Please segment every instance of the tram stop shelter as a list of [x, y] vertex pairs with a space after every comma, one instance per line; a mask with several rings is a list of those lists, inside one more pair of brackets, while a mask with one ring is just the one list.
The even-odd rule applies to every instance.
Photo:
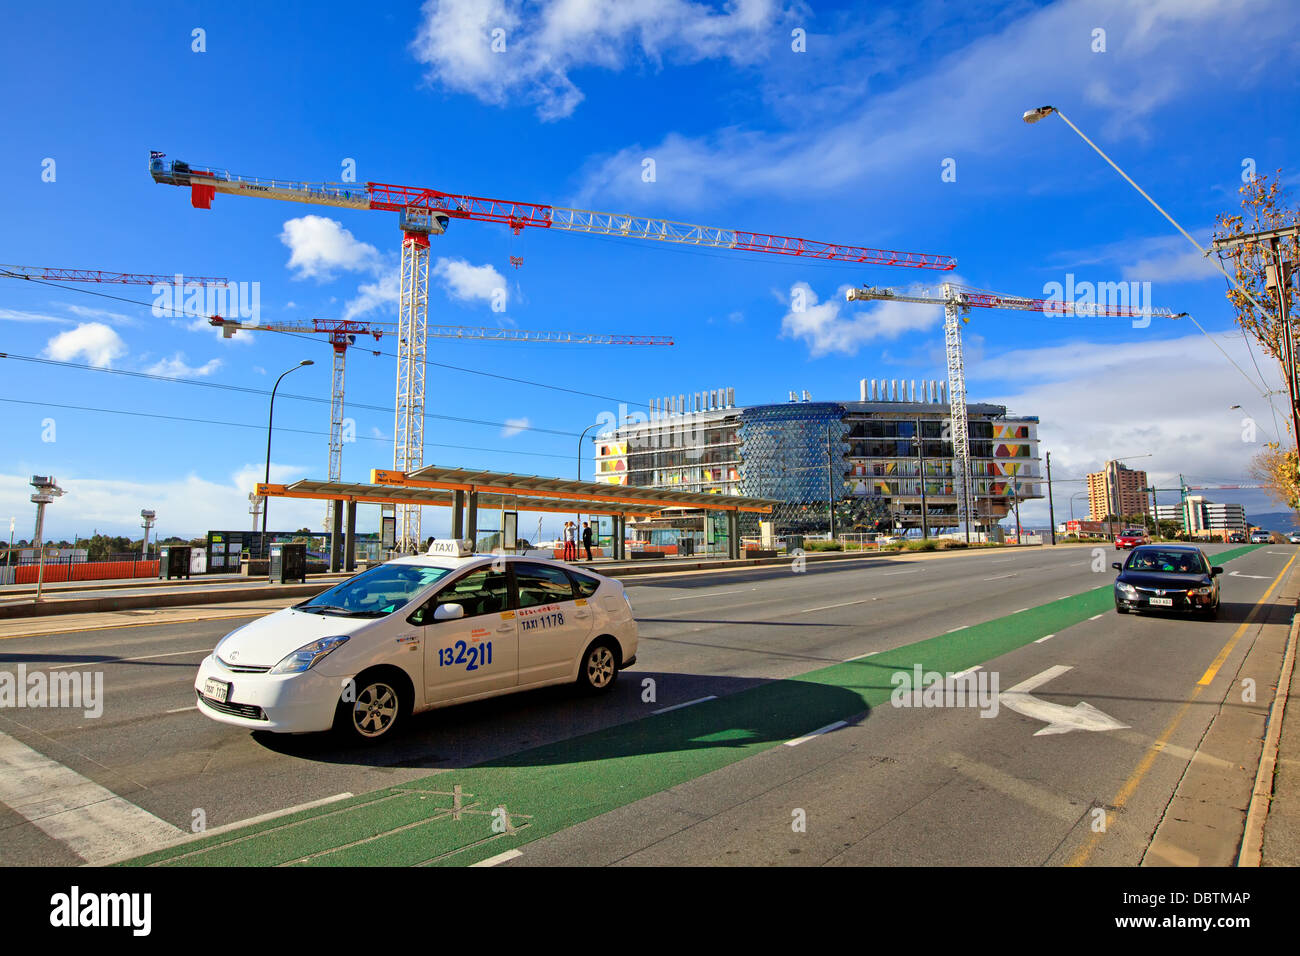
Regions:
[[767, 514], [780, 502], [773, 499], [625, 486], [549, 477], [436, 466], [428, 466], [408, 473], [381, 469], [372, 470], [370, 484], [305, 480], [286, 485], [258, 483], [256, 494], [274, 497], [334, 501], [330, 570], [355, 570], [356, 505], [360, 503], [452, 508], [451, 537], [476, 540], [479, 508], [525, 512], [579, 513], [612, 516], [614, 523], [614, 559], [624, 559], [627, 516], [656, 516], [666, 509], [692, 509], [724, 513], [726, 522], [729, 558], [740, 558], [739, 513], [744, 512]]

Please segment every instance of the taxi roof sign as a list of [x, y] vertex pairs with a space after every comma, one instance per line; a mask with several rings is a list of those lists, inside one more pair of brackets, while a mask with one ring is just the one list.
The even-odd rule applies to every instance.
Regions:
[[434, 540], [428, 548], [427, 555], [463, 557], [474, 555], [474, 543], [468, 539], [446, 539], [444, 540]]

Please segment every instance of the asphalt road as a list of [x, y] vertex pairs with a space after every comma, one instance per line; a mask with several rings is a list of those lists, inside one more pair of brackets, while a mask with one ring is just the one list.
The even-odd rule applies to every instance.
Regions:
[[[1131, 864], [1138, 862], [1211, 716], [1211, 707], [1184, 708], [1189, 693], [1298, 549], [1265, 545], [1232, 561], [1223, 580], [1223, 612], [1217, 622], [1116, 615], [1109, 607], [1076, 621], [1088, 592], [1113, 580], [1114, 550], [1067, 547], [811, 565], [801, 574], [786, 567], [634, 580], [628, 588], [642, 630], [638, 663], [606, 698], [592, 699], [552, 688], [420, 715], [401, 737], [374, 751], [341, 749], [330, 738], [254, 735], [208, 721], [193, 709], [193, 670], [220, 637], [241, 622], [229, 620], [107, 629], [0, 641], [0, 669], [86, 669], [104, 674], [104, 712], [97, 720], [69, 710], [0, 709], [0, 760], [22, 771], [0, 790], [2, 864], [71, 864], [112, 859], [100, 819], [64, 813], [59, 826], [33, 824], [67, 807], [38, 797], [51, 788], [105, 788], [102, 814], [142, 812], [124, 848], [142, 853], [188, 831], [200, 812], [209, 830], [345, 794], [363, 795], [482, 765], [475, 780], [520, 782], [547, 773], [547, 797], [515, 811], [538, 823], [509, 865], [560, 863]], [[961, 658], [999, 676], [1003, 702], [994, 718], [971, 708], [894, 708], [887, 703], [894, 667], [871, 661], [932, 638], [937, 660]], [[1016, 684], [1050, 673], [1033, 698], [1072, 707], [1083, 700], [1125, 728], [1037, 735], [1048, 723], [1010, 708], [1005, 695]], [[1102, 836], [1089, 829], [1095, 808], [1110, 806], [1157, 739], [1165, 744]], [[624, 758], [641, 760], [638, 782], [621, 797], [601, 774]], [[1042, 641], [1016, 639], [1017, 629], [1059, 619], [1067, 625]], [[1227, 680], [1249, 642], [1243, 638], [1227, 656], [1215, 681]], [[789, 747], [781, 745], [832, 722], [823, 715], [840, 716], [847, 724]], [[283, 862], [311, 856], [291, 847], [275, 849]], [[706, 699], [664, 717], [653, 712]], [[1164, 734], [1179, 710], [1188, 710], [1172, 734]], [[681, 725], [685, 739], [653, 729]], [[717, 756], [729, 734], [738, 748]], [[864, 708], [862, 693], [886, 701]], [[791, 828], [802, 811], [806, 831]]]

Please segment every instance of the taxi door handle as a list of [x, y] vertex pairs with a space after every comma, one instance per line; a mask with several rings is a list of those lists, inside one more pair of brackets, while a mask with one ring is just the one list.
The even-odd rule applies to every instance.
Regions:
[[514, 621], [503, 623], [495, 630], [500, 633], [506, 633], [514, 629]]
[[590, 612], [584, 609], [580, 609], [575, 612], [575, 616], [579, 618], [585, 618], [590, 616]]

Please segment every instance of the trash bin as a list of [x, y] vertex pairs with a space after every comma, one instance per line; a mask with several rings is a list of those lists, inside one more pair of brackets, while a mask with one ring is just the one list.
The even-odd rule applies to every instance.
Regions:
[[269, 547], [269, 583], [286, 583], [294, 581], [306, 582], [306, 543], [274, 543]]
[[805, 550], [805, 536], [801, 535], [787, 535], [785, 538], [787, 553], [794, 553], [796, 550]]
[[680, 556], [694, 556], [695, 552], [695, 541], [693, 537], [686, 537], [678, 539], [678, 552]]
[[169, 580], [175, 578], [190, 579], [192, 546], [171, 546], [161, 547], [159, 569], [160, 577]]

